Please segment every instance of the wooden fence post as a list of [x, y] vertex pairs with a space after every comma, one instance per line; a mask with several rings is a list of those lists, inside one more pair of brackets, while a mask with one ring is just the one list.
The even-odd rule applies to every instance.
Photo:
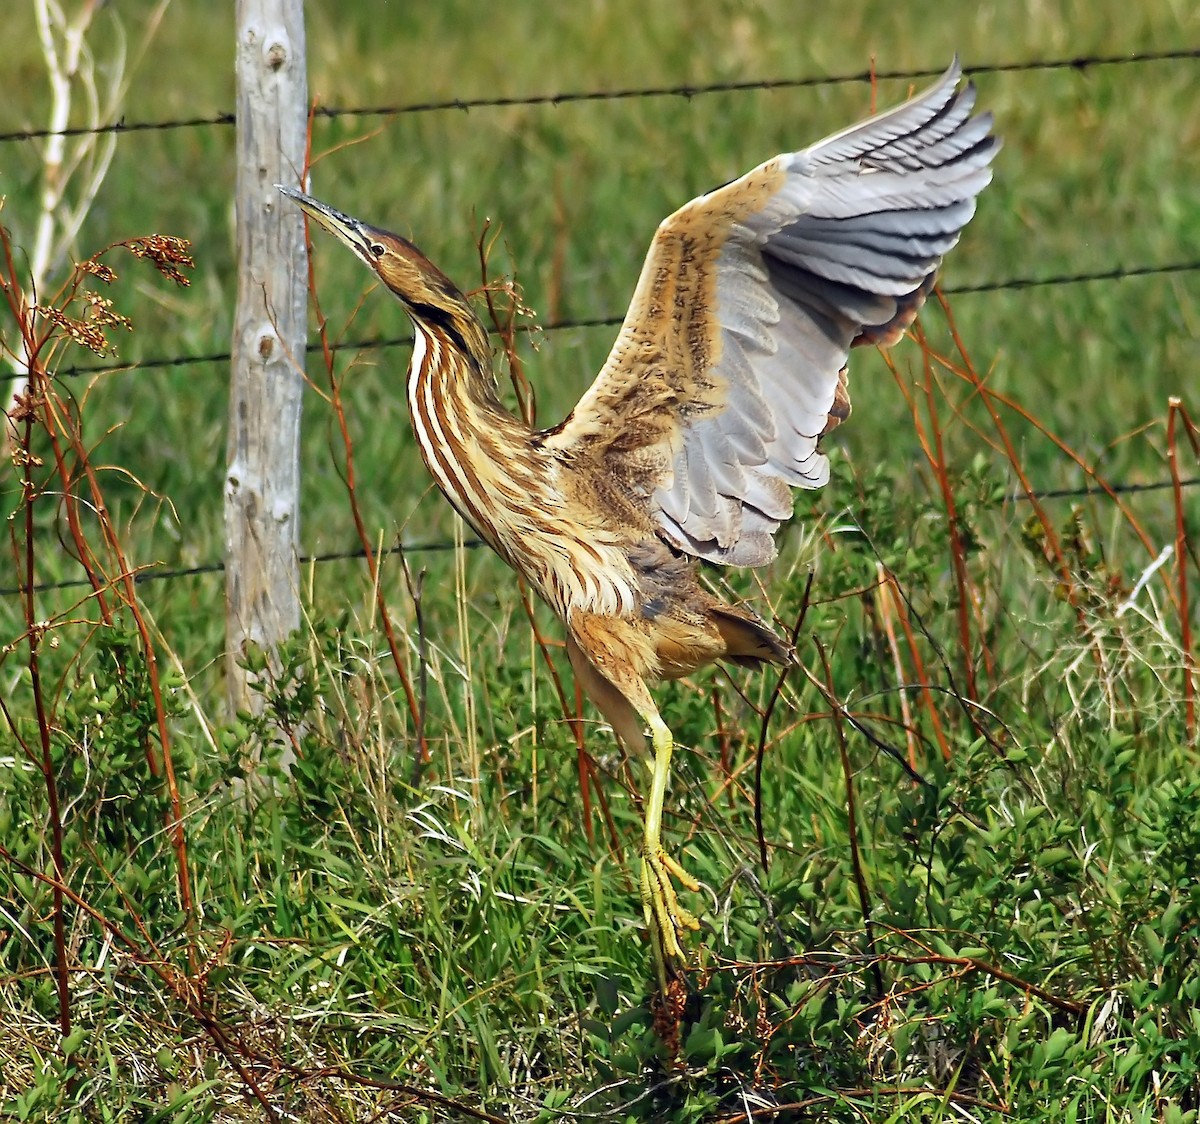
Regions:
[[225, 481], [226, 659], [229, 710], [261, 710], [261, 697], [251, 689], [252, 677], [237, 664], [248, 641], [269, 652], [299, 624], [299, 447], [303, 360], [306, 339], [307, 277], [302, 214], [277, 193], [275, 183], [296, 183], [304, 166], [308, 101], [302, 0], [237, 0], [236, 97], [237, 139], [236, 205], [237, 297], [233, 335], [227, 472]]

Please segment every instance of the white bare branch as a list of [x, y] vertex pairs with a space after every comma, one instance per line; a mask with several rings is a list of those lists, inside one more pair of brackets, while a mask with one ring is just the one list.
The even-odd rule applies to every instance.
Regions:
[[[116, 150], [117, 132], [97, 132], [117, 121], [129, 87], [130, 75], [145, 55], [172, 0], [160, 0], [145, 21], [132, 66], [129, 61], [126, 40], [119, 24], [115, 24], [116, 46], [102, 68], [108, 73], [102, 85], [88, 39], [102, 0], [83, 0], [71, 15], [58, 0], [33, 0], [38, 38], [46, 68], [50, 94], [46, 136], [41, 151], [41, 187], [38, 212], [27, 245], [29, 249], [28, 316], [32, 317], [34, 304], [47, 293], [68, 262], [80, 230], [104, 183]], [[22, 388], [26, 369], [21, 355], [11, 355], [9, 363], [14, 376], [6, 404], [6, 415]], [[75, 108], [82, 106], [85, 132], [67, 137]], [[0, 425], [0, 453], [5, 452], [12, 437], [11, 424]]]

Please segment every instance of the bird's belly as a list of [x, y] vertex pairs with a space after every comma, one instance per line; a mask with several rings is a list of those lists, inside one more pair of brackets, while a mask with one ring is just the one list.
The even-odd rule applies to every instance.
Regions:
[[727, 653], [723, 637], [705, 610], [712, 600], [698, 584], [688, 561], [674, 558], [666, 548], [655, 548], [653, 564], [644, 549], [624, 550], [609, 544], [560, 534], [538, 544], [526, 537], [520, 559], [504, 556], [570, 628], [581, 648], [603, 669], [613, 662], [602, 653], [613, 648], [630, 668], [649, 680], [681, 678], [719, 659]]
[[724, 651], [719, 634], [698, 618], [672, 614], [651, 617], [641, 614], [613, 617], [577, 611], [568, 618], [570, 630], [576, 643], [605, 678], [620, 684], [629, 673], [645, 681], [681, 678], [721, 658]]
[[609, 617], [623, 617], [637, 615], [641, 600], [635, 574], [623, 551], [613, 543], [594, 537], [584, 538], [564, 528], [523, 538], [520, 555], [509, 561], [537, 591], [544, 601], [565, 621], [569, 621], [574, 613], [582, 612]]
[[549, 570], [549, 583], [538, 591], [569, 625], [581, 647], [594, 659], [599, 655], [593, 640], [599, 636], [625, 653], [622, 658], [641, 676], [651, 679], [672, 679], [685, 676], [721, 657], [724, 650], [722, 638], [705, 611], [712, 598], [699, 587], [691, 561], [677, 556], [656, 538], [620, 546], [593, 536], [584, 542], [573, 537], [571, 550], [564, 549], [565, 539], [555, 540], [570, 564]]

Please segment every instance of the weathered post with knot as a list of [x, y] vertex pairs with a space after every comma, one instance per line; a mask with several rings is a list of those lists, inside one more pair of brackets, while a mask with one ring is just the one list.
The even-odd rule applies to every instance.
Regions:
[[275, 648], [299, 623], [299, 441], [307, 301], [304, 231], [301, 213], [282, 200], [274, 184], [297, 182], [306, 157], [307, 87], [302, 0], [238, 0], [236, 63], [237, 172], [236, 183], [237, 302], [233, 330], [227, 472], [225, 482], [226, 574], [226, 663], [230, 712], [261, 710], [262, 698], [252, 687], [252, 675], [239, 665], [248, 642], [267, 652], [269, 673]]

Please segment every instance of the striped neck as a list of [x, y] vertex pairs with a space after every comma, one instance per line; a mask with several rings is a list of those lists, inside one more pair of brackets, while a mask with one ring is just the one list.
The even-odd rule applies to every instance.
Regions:
[[489, 359], [483, 368], [480, 356], [464, 351], [454, 333], [413, 315], [416, 336], [407, 387], [412, 426], [423, 457], [432, 477], [454, 507], [504, 561], [517, 570], [558, 614], [569, 621], [577, 610], [610, 615], [633, 612], [637, 602], [636, 580], [624, 551], [620, 533], [591, 504], [579, 507], [566, 483], [565, 467], [536, 441], [534, 432], [499, 403]]
[[[528, 497], [538, 489], [532, 455], [532, 429], [506, 409], [499, 399], [483, 328], [456, 318], [453, 325], [428, 321], [413, 310], [414, 347], [406, 385], [412, 426], [423, 458], [437, 485], [464, 519], [510, 564], [516, 563], [503, 543], [506, 537], [494, 521], [497, 504]], [[465, 328], [478, 327], [475, 338]]]

